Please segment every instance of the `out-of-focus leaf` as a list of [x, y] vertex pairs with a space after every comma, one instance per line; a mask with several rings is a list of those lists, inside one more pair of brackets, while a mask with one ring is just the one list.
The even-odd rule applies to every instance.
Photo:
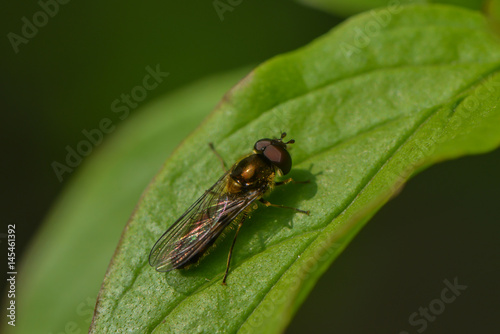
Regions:
[[299, 2], [331, 13], [343, 17], [351, 16], [351, 15], [378, 8], [386, 7], [391, 12], [395, 13], [399, 11], [401, 7], [406, 5], [425, 4], [439, 3], [465, 7], [471, 9], [480, 10], [486, 1], [484, 0], [402, 0], [354, 0], [350, 1], [334, 0], [298, 0]]
[[216, 104], [226, 90], [236, 83], [247, 71], [239, 70], [201, 81], [147, 105], [123, 123], [115, 122], [116, 132], [87, 158], [56, 204], [23, 262], [20, 272], [16, 295], [17, 305], [22, 305], [22, 311], [17, 314], [16, 327], [8, 326], [4, 320], [5, 332], [22, 333], [39, 333], [86, 332], [91, 322], [97, 294], [107, 267], [121, 233], [141, 194], [167, 157], [183, 138], [197, 126]]

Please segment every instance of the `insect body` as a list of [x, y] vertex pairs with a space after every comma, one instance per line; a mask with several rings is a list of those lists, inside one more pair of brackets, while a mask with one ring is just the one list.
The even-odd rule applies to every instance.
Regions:
[[261, 139], [254, 144], [254, 153], [245, 157], [238, 162], [228, 171], [209, 189], [163, 234], [153, 247], [149, 256], [149, 264], [160, 272], [165, 272], [175, 269], [179, 269], [196, 262], [215, 241], [229, 224], [236, 220], [240, 221], [229, 252], [225, 274], [222, 282], [224, 285], [228, 274], [232, 252], [239, 230], [248, 214], [252, 209], [252, 204], [257, 200], [267, 206], [273, 206], [291, 209], [304, 214], [309, 214], [309, 212], [289, 207], [272, 204], [264, 200], [262, 196], [276, 185], [285, 184], [294, 180], [290, 179], [279, 182], [273, 182], [276, 174], [287, 175], [291, 169], [292, 163], [291, 157], [287, 149], [287, 144], [291, 144], [295, 141], [282, 142], [287, 133], [282, 133], [280, 139]]

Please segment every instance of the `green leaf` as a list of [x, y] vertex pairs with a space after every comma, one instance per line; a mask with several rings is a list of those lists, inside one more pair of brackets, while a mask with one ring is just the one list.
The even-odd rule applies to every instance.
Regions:
[[160, 168], [165, 159], [188, 133], [192, 131], [217, 103], [221, 96], [249, 70], [245, 69], [203, 80], [148, 104], [124, 123], [113, 123], [117, 128], [116, 132], [90, 155], [77, 170], [75, 175], [48, 217], [43, 229], [23, 259], [21, 272], [27, 274], [18, 276], [16, 299], [17, 305], [22, 305], [22, 312], [18, 312], [16, 327], [9, 326], [4, 322], [4, 332], [25, 333], [84, 333], [90, 325], [100, 284], [125, 224], [145, 188]]
[[[476, 154], [495, 149], [500, 144], [500, 43], [489, 30], [485, 18], [476, 12], [445, 6], [402, 7], [397, 13], [390, 13], [385, 24], [372, 31], [374, 15], [383, 15], [383, 10], [353, 18], [302, 49], [273, 59], [260, 66], [230, 91], [203, 125], [190, 135], [167, 161], [142, 198], [124, 233], [107, 273], [99, 296], [91, 332], [153, 332], [157, 333], [228, 332], [276, 333], [284, 330], [292, 316], [320, 276], [368, 220], [412, 175], [433, 163], [467, 154]], [[268, 198], [270, 202], [311, 210], [311, 216], [306, 216], [275, 208], [258, 208], [244, 225], [238, 237], [226, 287], [221, 284], [232, 233], [223, 240], [196, 267], [159, 274], [148, 265], [148, 254], [155, 241], [221, 174], [219, 163], [206, 144], [212, 141], [226, 161], [233, 162], [250, 151], [257, 139], [279, 135], [283, 129], [297, 142], [290, 149], [294, 162], [291, 177], [298, 180], [311, 180], [311, 184], [290, 184], [275, 190]]]
[[496, 31], [497, 35], [500, 35], [500, 0], [491, 0], [484, 6], [484, 10], [485, 14], [488, 18], [493, 29]]
[[376, 8], [386, 7], [397, 10], [405, 5], [426, 4], [439, 3], [448, 4], [478, 10], [482, 9], [483, 7], [489, 1], [481, 0], [400, 0], [353, 0], [349, 1], [335, 0], [297, 0], [306, 5], [317, 8], [330, 13], [344, 17], [370, 10]]

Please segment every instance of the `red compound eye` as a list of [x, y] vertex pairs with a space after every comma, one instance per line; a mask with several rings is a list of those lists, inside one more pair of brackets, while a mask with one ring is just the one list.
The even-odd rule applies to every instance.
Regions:
[[[266, 138], [260, 140], [255, 143], [254, 148], [257, 153], [261, 153], [265, 157], [274, 165], [281, 170], [284, 175], [288, 174], [291, 169], [292, 163], [291, 157], [287, 150], [286, 145], [281, 139], [270, 139]], [[293, 144], [293, 141], [288, 142]]]
[[257, 152], [263, 152], [266, 148], [267, 147], [272, 144], [270, 143], [274, 140], [265, 138], [260, 140], [255, 143], [254, 148]]
[[289, 153], [284, 146], [270, 144], [272, 145], [267, 146], [263, 152], [263, 155], [277, 167], [279, 168], [284, 175], [288, 174], [290, 172], [292, 165], [292, 161], [291, 157]]

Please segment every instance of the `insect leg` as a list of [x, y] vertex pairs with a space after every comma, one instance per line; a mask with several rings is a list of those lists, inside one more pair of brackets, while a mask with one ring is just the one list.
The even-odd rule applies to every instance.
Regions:
[[297, 183], [305, 184], [310, 183], [310, 180], [302, 181], [296, 181], [291, 178], [278, 182], [275, 182], [274, 185], [277, 186], [284, 185], [290, 183], [290, 182]]
[[230, 264], [231, 259], [233, 250], [235, 243], [237, 237], [240, 229], [243, 224], [243, 223], [246, 218], [246, 214], [245, 214], [240, 221], [237, 228], [232, 244], [230, 248], [228, 257], [227, 262], [226, 270], [223, 278], [222, 285], [226, 285], [226, 280], [229, 272]]
[[223, 159], [220, 155], [216, 150], [213, 144], [210, 141], [209, 146], [214, 153], [220, 161], [224, 172], [227, 171], [227, 168], [225, 163]]
[[308, 209], [307, 211], [298, 209], [296, 208], [286, 206], [282, 205], [273, 204], [261, 198], [259, 201], [268, 207], [270, 206], [282, 208], [294, 210], [294, 211], [308, 215], [310, 214], [310, 211]]

